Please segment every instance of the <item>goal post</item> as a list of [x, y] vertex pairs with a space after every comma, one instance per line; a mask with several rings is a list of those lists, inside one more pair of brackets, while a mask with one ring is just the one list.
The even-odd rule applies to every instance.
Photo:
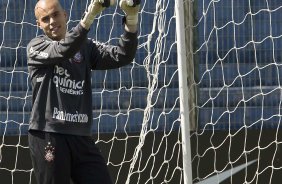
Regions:
[[[190, 110], [192, 106], [188, 104], [190, 101], [194, 101], [193, 98], [195, 95], [188, 92], [188, 85], [187, 81], [192, 78], [188, 76], [188, 71], [193, 71], [194, 67], [190, 68], [187, 66], [193, 66], [193, 60], [187, 57], [189, 52], [191, 53], [191, 50], [188, 50], [188, 46], [192, 46], [190, 41], [186, 42], [186, 36], [192, 36], [192, 38], [189, 38], [191, 41], [193, 37], [191, 34], [187, 34], [185, 27], [185, 18], [184, 9], [188, 6], [189, 2], [186, 3], [182, 0], [176, 0], [175, 3], [176, 25], [176, 38], [178, 46], [177, 47], [177, 57], [179, 82], [180, 114], [181, 132], [182, 142], [183, 168], [183, 174], [184, 184], [192, 184], [192, 171], [191, 152], [190, 133], [191, 129], [190, 126], [193, 125], [189, 122], [195, 122], [195, 119], [190, 119]], [[189, 20], [193, 20], [192, 19], [188, 17]], [[187, 63], [190, 62], [190, 64]]]

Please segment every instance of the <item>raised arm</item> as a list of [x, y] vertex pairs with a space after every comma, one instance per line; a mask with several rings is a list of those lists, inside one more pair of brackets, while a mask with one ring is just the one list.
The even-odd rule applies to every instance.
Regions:
[[125, 32], [121, 37], [117, 46], [103, 44], [98, 42], [90, 41], [89, 45], [91, 45], [91, 50], [89, 54], [91, 55], [89, 61], [92, 69], [97, 70], [102, 70], [113, 69], [121, 67], [130, 64], [133, 60], [135, 56], [137, 48], [138, 42], [137, 37], [137, 33], [133, 33], [125, 31]]
[[[135, 57], [136, 52], [138, 43], [137, 37], [138, 17], [138, 13], [140, 5], [140, 0], [138, 4], [134, 4], [133, 1], [127, 0], [121, 0], [119, 5], [125, 14], [124, 24], [125, 32], [121, 37], [117, 46], [109, 45], [97, 42], [91, 42], [90, 44], [92, 49], [91, 54], [91, 58], [90, 62], [93, 69], [100, 70], [113, 69], [118, 68], [131, 63]], [[137, 0], [134, 2], [139, 1]]]

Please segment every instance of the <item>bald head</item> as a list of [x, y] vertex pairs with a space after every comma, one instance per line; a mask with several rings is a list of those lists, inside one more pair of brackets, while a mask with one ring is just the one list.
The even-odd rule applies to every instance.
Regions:
[[34, 12], [35, 10], [35, 15], [36, 19], [39, 19], [42, 13], [45, 12], [43, 13], [48, 13], [48, 10], [54, 8], [52, 7], [57, 7], [63, 11], [63, 9], [59, 1], [60, 0], [38, 0], [38, 1], [35, 7]]
[[38, 1], [35, 7], [35, 13], [37, 25], [42, 29], [47, 36], [54, 40], [58, 40], [63, 39], [66, 33], [67, 25], [66, 26], [67, 20], [67, 15], [65, 11], [63, 9], [59, 1], [60, 0], [41, 0], [39, 1]]

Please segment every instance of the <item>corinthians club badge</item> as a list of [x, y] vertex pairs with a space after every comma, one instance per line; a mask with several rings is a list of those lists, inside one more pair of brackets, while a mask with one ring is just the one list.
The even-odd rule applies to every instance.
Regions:
[[49, 162], [52, 162], [54, 159], [55, 158], [54, 153], [55, 149], [51, 144], [51, 142], [48, 142], [48, 144], [45, 148], [45, 160]]
[[70, 59], [71, 62], [80, 63], [81, 63], [81, 62], [83, 58], [80, 52], [78, 52], [73, 56], [74, 57]]

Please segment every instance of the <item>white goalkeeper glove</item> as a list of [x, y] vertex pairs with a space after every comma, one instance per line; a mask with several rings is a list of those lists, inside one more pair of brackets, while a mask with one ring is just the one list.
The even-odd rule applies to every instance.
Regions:
[[138, 24], [138, 15], [140, 4], [141, 3], [135, 4], [133, 0], [120, 0], [119, 7], [120, 5], [120, 7], [123, 11], [125, 13], [126, 21], [125, 20], [126, 25], [130, 26], [134, 26]]
[[111, 5], [113, 5], [115, 4], [115, 0], [91, 0], [91, 1], [81, 21], [81, 22], [85, 29], [89, 29], [94, 20], [96, 16], [102, 12], [105, 8]]

